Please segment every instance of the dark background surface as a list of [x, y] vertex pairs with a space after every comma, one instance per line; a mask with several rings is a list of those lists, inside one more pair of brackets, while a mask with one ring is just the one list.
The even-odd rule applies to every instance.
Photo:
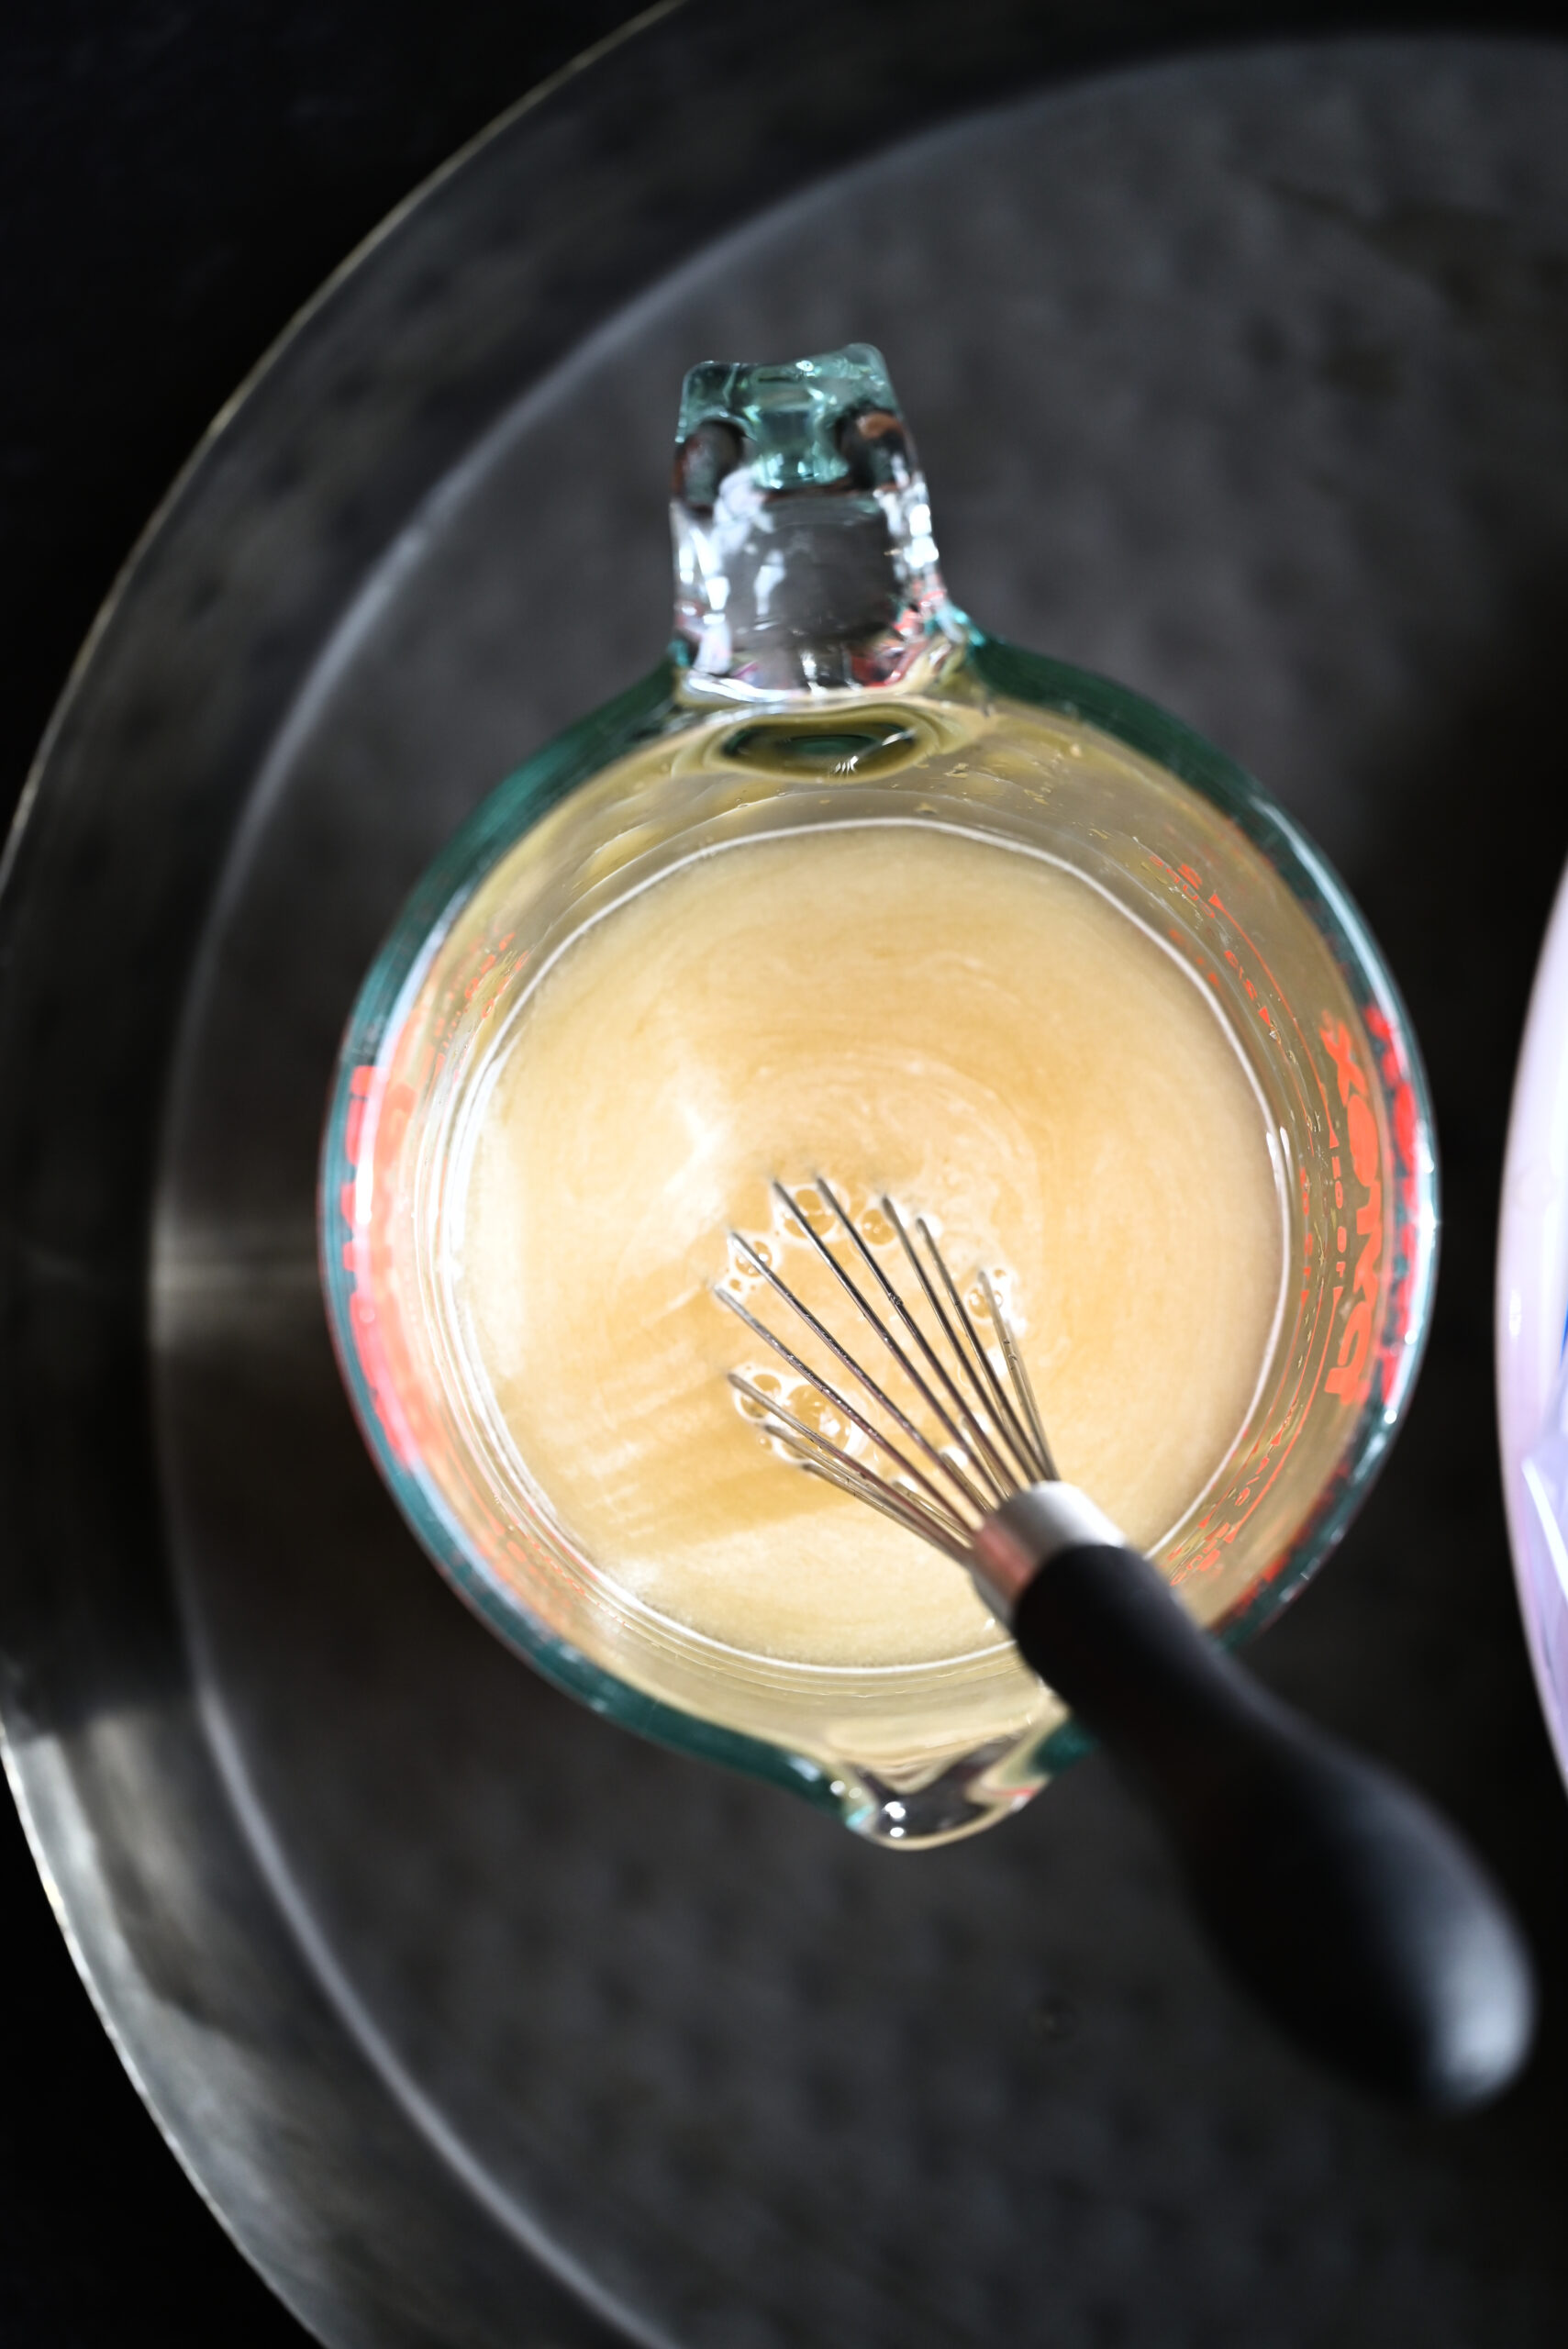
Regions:
[[[77, 649], [142, 526], [215, 413], [317, 285], [398, 200], [500, 110], [633, 13], [621, 0], [582, 0], [545, 11], [492, 0], [12, 0], [0, 14], [0, 276], [5, 355], [0, 370], [0, 818], [7, 819]], [[236, 2252], [185, 2181], [112, 2052], [61, 1942], [9, 1800], [0, 1804], [0, 1902], [5, 1921], [4, 2096], [0, 2098], [0, 2341], [12, 2349], [92, 2349], [147, 2339], [272, 2349], [307, 2338]]]
[[[0, 280], [6, 337], [0, 390], [5, 612], [0, 617], [0, 804], [8, 809], [79, 642], [142, 523], [215, 411], [315, 285], [400, 196], [505, 105], [627, 15], [618, 0], [542, 12], [457, 0], [388, 7], [251, 0], [246, 5], [17, 5], [0, 24]], [[264, 2343], [303, 2339], [203, 2211], [123, 2076], [70, 1965], [8, 1805], [3, 1820], [7, 1996], [0, 2126], [0, 2342], [95, 2344], [150, 2337]], [[1451, 1220], [1444, 1300], [1421, 1403], [1426, 1443], [1462, 1464], [1452, 1506], [1497, 1520], [1491, 1423], [1446, 1425], [1460, 1396], [1471, 1410], [1490, 1347], [1485, 1304], [1501, 1124], [1529, 956], [1462, 998], [1427, 908], [1414, 904], [1383, 916], [1383, 936], [1431, 1044], [1428, 1008], [1451, 1002], [1448, 1056], [1469, 1071], [1467, 1122], [1445, 1122]], [[1493, 1850], [1509, 1880], [1523, 1881], [1542, 1833], [1561, 1839], [1541, 1731], [1521, 1703], [1517, 1753], [1498, 1756], [1498, 1777], [1520, 1789], [1511, 1847]], [[1534, 744], [1563, 614], [1541, 611], [1538, 638], [1474, 725]], [[1523, 1687], [1504, 1578], [1493, 1574], [1478, 1598], [1474, 1633]], [[1368, 21], [1547, 25], [1551, 11], [1382, 10]], [[1277, 1674], [1284, 1681], [1332, 1631], [1330, 1613], [1306, 1609], [1283, 1633]], [[1538, 934], [1554, 873], [1520, 875], [1520, 933]], [[1374, 1542], [1397, 1489], [1389, 1484], [1370, 1509], [1357, 1542]], [[1536, 1930], [1561, 1946], [1562, 1919], [1537, 1914]], [[1129, 47], [1141, 44], [1148, 18], [1127, 11]], [[1344, 1726], [1360, 1727], [1352, 1680]], [[1431, 1052], [1440, 1097], [1445, 1052]], [[1444, 1361], [1468, 1374], [1444, 1383]]]

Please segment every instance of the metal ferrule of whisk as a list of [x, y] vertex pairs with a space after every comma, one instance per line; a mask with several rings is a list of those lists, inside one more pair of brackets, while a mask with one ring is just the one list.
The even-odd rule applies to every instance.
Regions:
[[[989, 1348], [925, 1218], [909, 1224], [891, 1197], [875, 1203], [928, 1312], [924, 1322], [827, 1181], [819, 1175], [798, 1196], [774, 1182], [774, 1197], [875, 1340], [880, 1378], [850, 1351], [751, 1241], [732, 1230], [729, 1240], [742, 1261], [844, 1373], [843, 1382], [815, 1367], [726, 1287], [714, 1294], [834, 1416], [844, 1440], [815, 1428], [742, 1373], [731, 1373], [730, 1384], [761, 1418], [761, 1431], [808, 1472], [866, 1502], [967, 1567], [992, 1611], [1009, 1621], [1022, 1592], [1055, 1553], [1084, 1543], [1120, 1545], [1126, 1537], [1086, 1495], [1059, 1476], [1024, 1362], [991, 1277], [982, 1269], [974, 1280], [994, 1339]], [[837, 1249], [817, 1227], [818, 1218], [842, 1236]], [[820, 1203], [817, 1219], [804, 1200], [807, 1191]]]

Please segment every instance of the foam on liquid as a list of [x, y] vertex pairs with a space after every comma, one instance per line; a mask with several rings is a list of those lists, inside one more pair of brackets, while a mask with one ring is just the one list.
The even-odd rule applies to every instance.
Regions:
[[535, 987], [511, 1029], [483, 1108], [460, 1223], [457, 1286], [480, 1371], [531, 1478], [597, 1568], [659, 1613], [734, 1649], [821, 1665], [902, 1664], [968, 1653], [998, 1636], [962, 1570], [854, 1500], [782, 1464], [736, 1407], [725, 1373], [764, 1358], [708, 1293], [729, 1262], [725, 1232], [776, 1226], [767, 1182], [828, 1174], [858, 1214], [882, 1192], [936, 1220], [955, 1275], [1006, 1269], [1008, 1305], [1060, 1466], [1144, 1544], [1173, 1526], [1205, 1486], [1242, 1424], [1262, 1363], [1282, 1282], [1283, 1213], [1261, 1105], [1212, 1006], [1177, 961], [1084, 879], [1026, 853], [928, 827], [872, 825], [758, 841], [696, 859], [626, 901], [573, 941]]

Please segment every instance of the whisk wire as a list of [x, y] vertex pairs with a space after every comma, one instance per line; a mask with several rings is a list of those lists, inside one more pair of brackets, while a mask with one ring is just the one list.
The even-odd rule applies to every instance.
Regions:
[[[988, 1506], [951, 1461], [883, 1392], [817, 1319], [739, 1235], [733, 1235], [776, 1289], [941, 1475], [948, 1478], [980, 1519], [987, 1513]], [[824, 1377], [807, 1364], [728, 1291], [720, 1288], [714, 1293], [792, 1370], [807, 1383], [929, 1494], [933, 1501], [944, 1504], [940, 1491], [920, 1470], [892, 1445], [884, 1432]]]
[[1022, 1406], [1036, 1445], [1038, 1464], [1047, 1480], [1057, 1481], [1059, 1477], [1032, 1386], [1025, 1364], [987, 1274], [982, 1268], [977, 1276], [1016, 1394]]
[[[939, 1424], [979, 1480], [991, 1487], [991, 1498], [980, 1505], [988, 1509], [1005, 1497], [1008, 1487], [997, 1481], [997, 1461], [988, 1454], [988, 1448], [961, 1395], [957, 1397], [960, 1418], [955, 1419], [925, 1381], [895, 1334], [833, 1252], [824, 1237], [807, 1219], [798, 1203], [781, 1184], [774, 1184], [774, 1192], [806, 1231], [806, 1237], [857, 1308], [885, 1348]], [[928, 1353], [920, 1328], [913, 1318], [856, 1229], [820, 1176], [814, 1184], [819, 1197], [871, 1269], [871, 1274]]]
[[[784, 1426], [785, 1439], [798, 1453], [802, 1444], [835, 1462], [858, 1479], [868, 1479], [923, 1516], [928, 1515], [956, 1535], [967, 1535], [972, 1530], [915, 1463], [911, 1461], [829, 1384], [806, 1373], [815, 1390], [834, 1406], [917, 1486], [927, 1498], [891, 1485], [834, 1441], [801, 1419], [776, 1397], [768, 1395], [740, 1373], [730, 1373], [729, 1384]], [[796, 1360], [782, 1347], [775, 1350], [793, 1364]]]
[[981, 1406], [994, 1419], [1000, 1438], [1013, 1456], [1017, 1468], [1008, 1482], [1033, 1482], [1040, 1472], [1023, 1431], [965, 1315], [947, 1265], [924, 1219], [918, 1219], [917, 1228], [950, 1296], [961, 1324], [967, 1330], [981, 1369], [978, 1375], [969, 1350], [955, 1329], [894, 1202], [884, 1198], [882, 1204], [951, 1351]]
[[842, 1465], [801, 1453], [796, 1456], [803, 1471], [879, 1509], [884, 1515], [965, 1567], [972, 1564], [973, 1540], [951, 1536], [933, 1519], [914, 1508], [903, 1509], [891, 1496], [894, 1489], [873, 1475], [844, 1471]]
[[[783, 1427], [772, 1430], [804, 1468], [870, 1504], [963, 1564], [968, 1564], [972, 1529], [945, 1507], [927, 1502], [877, 1475], [740, 1374], [730, 1374], [730, 1385]], [[917, 1474], [893, 1446], [883, 1445], [889, 1456], [897, 1459], [906, 1474]]]
[[999, 1380], [968, 1308], [924, 1219], [917, 1219], [917, 1230], [937, 1268], [967, 1344], [966, 1360], [972, 1359], [1006, 1427], [1029, 1479], [1033, 1481], [1041, 1472], [1027, 1431]]
[[[906, 1363], [906, 1369], [931, 1408], [992, 1488], [998, 1505], [1015, 1482], [1014, 1474], [912, 1312], [873, 1253], [869, 1245], [823, 1177], [816, 1176], [815, 1186], [948, 1395], [958, 1418], [955, 1422]], [[896, 1209], [885, 1197], [878, 1205], [903, 1236]], [[889, 1332], [876, 1322], [885, 1342], [904, 1360]], [[830, 1254], [819, 1235], [812, 1233], [821, 1254]], [[790, 1196], [775, 1184], [774, 1190], [786, 1199]]]
[[752, 1244], [737, 1231], [729, 1236], [750, 1266], [793, 1311], [918, 1456], [913, 1458], [889, 1433], [770, 1329], [729, 1288], [715, 1288], [720, 1301], [893, 1469], [890, 1475], [811, 1425], [739, 1371], [730, 1375], [731, 1387], [764, 1416], [764, 1428], [806, 1471], [864, 1501], [964, 1564], [981, 1522], [1018, 1486], [1057, 1476], [1021, 1356], [987, 1275], [977, 1275], [1008, 1378], [1005, 1386], [927, 1222], [917, 1218], [915, 1229], [946, 1296], [945, 1304], [895, 1205], [886, 1197], [879, 1202], [974, 1402], [971, 1401], [824, 1177], [812, 1185], [952, 1404], [947, 1408], [897, 1334], [807, 1217], [800, 1198], [775, 1183], [774, 1193], [952, 1444], [944, 1449], [901, 1408]]

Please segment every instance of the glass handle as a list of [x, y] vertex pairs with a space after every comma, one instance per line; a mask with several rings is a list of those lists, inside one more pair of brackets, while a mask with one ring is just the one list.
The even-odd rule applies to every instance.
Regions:
[[705, 362], [686, 375], [679, 420], [673, 494], [676, 651], [695, 691], [721, 698], [746, 699], [925, 687], [967, 638], [966, 623], [946, 596], [925, 482], [880, 352], [858, 343], [833, 353], [768, 366]]

